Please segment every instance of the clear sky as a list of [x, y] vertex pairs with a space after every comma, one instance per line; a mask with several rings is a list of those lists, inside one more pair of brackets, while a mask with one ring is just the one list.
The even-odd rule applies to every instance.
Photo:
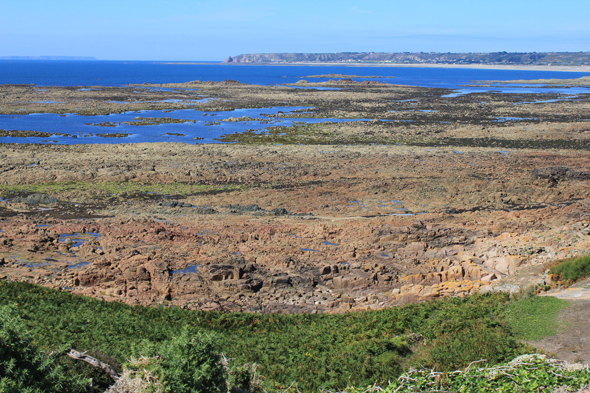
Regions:
[[0, 56], [93, 56], [102, 60], [222, 60], [231, 55], [247, 53], [290, 52], [407, 52], [578, 51], [590, 51], [590, 0], [340, 0], [336, 1], [312, 0], [4, 0], [0, 12]]

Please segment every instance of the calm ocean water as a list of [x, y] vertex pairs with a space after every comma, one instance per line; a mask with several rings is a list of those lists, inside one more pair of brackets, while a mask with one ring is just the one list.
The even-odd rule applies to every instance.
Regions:
[[[538, 93], [543, 92], [569, 94], [590, 93], [590, 88], [532, 88], [508, 86], [490, 87], [468, 87], [460, 86], [479, 80], [502, 80], [556, 78], [580, 78], [584, 73], [569, 72], [498, 70], [441, 68], [328, 66], [246, 66], [214, 64], [169, 64], [152, 62], [87, 61], [0, 61], [0, 84], [34, 84], [40, 86], [123, 86], [128, 84], [185, 82], [195, 80], [208, 81], [237, 80], [243, 83], [265, 85], [280, 85], [296, 82], [310, 75], [331, 74], [394, 77], [375, 79], [382, 82], [425, 87], [442, 87], [456, 90], [449, 96], [488, 91], [523, 93]], [[51, 133], [51, 137], [0, 137], [0, 143], [45, 143], [68, 144], [158, 142], [215, 143], [214, 139], [224, 134], [244, 131], [248, 129], [262, 131], [270, 125], [262, 122], [215, 123], [211, 120], [234, 116], [263, 117], [267, 114], [280, 109], [287, 111], [287, 108], [263, 108], [229, 112], [207, 113], [207, 118], [203, 117], [203, 112], [191, 110], [168, 112], [155, 111], [93, 116], [40, 114], [26, 115], [0, 115], [0, 129], [11, 130], [31, 130]], [[123, 123], [137, 117], [170, 117], [195, 120], [189, 123], [146, 126], [130, 126]], [[104, 121], [119, 122], [117, 127], [104, 128], [93, 125]], [[105, 133], [120, 133], [129, 135], [121, 138], [110, 138], [99, 135]], [[290, 126], [291, 121], [287, 119], [275, 121], [272, 125]], [[334, 119], [312, 119], [307, 122], [322, 122]], [[312, 81], [324, 81], [325, 79], [312, 79]]]
[[[498, 70], [443, 68], [334, 66], [282, 66], [203, 64], [168, 64], [157, 62], [87, 61], [0, 61], [0, 84], [34, 84], [42, 86], [56, 85], [61, 86], [120, 86], [139, 83], [161, 83], [184, 82], [195, 80], [208, 81], [219, 81], [230, 79], [250, 84], [273, 85], [296, 82], [306, 76], [332, 73], [365, 76], [395, 76], [391, 79], [387, 78], [378, 80], [398, 84], [431, 87], [440, 87], [458, 89], [463, 84], [478, 80], [502, 80], [556, 78], [578, 78], [586, 74], [576, 72]], [[328, 79], [313, 79], [319, 81]]]

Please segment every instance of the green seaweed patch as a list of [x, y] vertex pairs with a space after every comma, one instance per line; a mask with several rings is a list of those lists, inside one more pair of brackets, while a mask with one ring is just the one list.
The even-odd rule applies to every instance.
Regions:
[[257, 118], [254, 118], [246, 116], [242, 116], [240, 117], [232, 117], [225, 119], [219, 120], [222, 122], [245, 122], [254, 121], [262, 123], [268, 123], [275, 120], [271, 119]]
[[97, 134], [95, 135], [99, 137], [112, 138], [122, 138], [127, 137], [131, 134], [125, 133], [103, 133], [101, 134]]
[[178, 124], [193, 123], [197, 123], [197, 120], [182, 119], [178, 119], [166, 117], [160, 118], [148, 118], [136, 117], [131, 121], [124, 122], [125, 124], [133, 126], [146, 126], [164, 124]]
[[105, 121], [106, 122], [98, 123], [84, 123], [87, 125], [91, 126], [110, 127], [116, 127], [120, 125], [122, 123], [116, 123]]
[[550, 140], [487, 138], [461, 138], [401, 137], [380, 135], [339, 134], [333, 131], [327, 131], [323, 126], [331, 123], [313, 124], [306, 124], [301, 121], [290, 126], [279, 126], [269, 127], [261, 131], [251, 129], [240, 133], [226, 134], [214, 139], [220, 142], [259, 145], [274, 144], [333, 145], [368, 145], [372, 144], [383, 145], [400, 145], [430, 147], [436, 146], [453, 147], [480, 147], [514, 149], [557, 149], [590, 150], [590, 140], [572, 140], [558, 139]]
[[311, 75], [303, 76], [303, 78], [370, 78], [374, 79], [379, 78], [397, 78], [394, 76], [366, 76], [352, 75], [338, 74], [333, 73], [329, 74]]
[[53, 135], [70, 136], [70, 134], [62, 133], [52, 133], [36, 131], [28, 130], [6, 130], [2, 129], [0, 132], [0, 137], [49, 137]]
[[273, 126], [261, 131], [251, 129], [241, 133], [227, 134], [215, 139], [222, 142], [248, 144], [296, 144], [313, 145], [336, 144], [347, 144], [398, 143], [400, 140], [388, 138], [378, 138], [359, 135], [343, 135], [330, 131], [325, 130], [320, 124], [306, 124], [298, 121], [291, 126]]
[[166, 133], [164, 135], [174, 136], [183, 137], [181, 136], [186, 136], [186, 134], [178, 133]]
[[435, 141], [436, 146], [487, 147], [494, 148], [517, 149], [560, 149], [583, 150], [590, 150], [590, 140], [571, 140], [559, 139], [549, 140], [527, 139], [521, 139], [485, 138], [446, 138]]
[[203, 193], [226, 192], [237, 190], [243, 190], [245, 186], [232, 184], [228, 185], [218, 186], [198, 184], [178, 183], [171, 183], [169, 184], [159, 183], [121, 182], [93, 182], [78, 181], [74, 182], [63, 182], [21, 185], [0, 185], [0, 196], [5, 197], [9, 197], [13, 195], [11, 193], [44, 193], [53, 194], [82, 192], [89, 193], [91, 198], [101, 199], [108, 198], [128, 197], [134, 195], [148, 194], [159, 195], [177, 195], [181, 196], [199, 194]]

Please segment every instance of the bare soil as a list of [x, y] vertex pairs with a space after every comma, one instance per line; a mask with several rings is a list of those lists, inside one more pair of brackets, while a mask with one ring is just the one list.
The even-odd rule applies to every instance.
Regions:
[[566, 289], [558, 289], [550, 291], [548, 295], [567, 300], [571, 302], [571, 306], [561, 311], [558, 317], [559, 330], [556, 335], [547, 337], [539, 341], [528, 343], [535, 347], [542, 350], [546, 353], [563, 360], [585, 364], [590, 364], [590, 279], [586, 279]]

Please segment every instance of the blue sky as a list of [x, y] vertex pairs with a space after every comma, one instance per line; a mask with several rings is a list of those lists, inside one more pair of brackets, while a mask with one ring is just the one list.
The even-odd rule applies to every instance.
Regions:
[[590, 51], [590, 0], [406, 0], [402, 1], [352, 0], [326, 1], [320, 0], [228, 0], [206, 1], [174, 0], [15, 0], [4, 2], [0, 15], [0, 56], [26, 56], [45, 55], [92, 56], [104, 60], [224, 60], [227, 56], [245, 53], [289, 52], [409, 52], [574, 51]]

